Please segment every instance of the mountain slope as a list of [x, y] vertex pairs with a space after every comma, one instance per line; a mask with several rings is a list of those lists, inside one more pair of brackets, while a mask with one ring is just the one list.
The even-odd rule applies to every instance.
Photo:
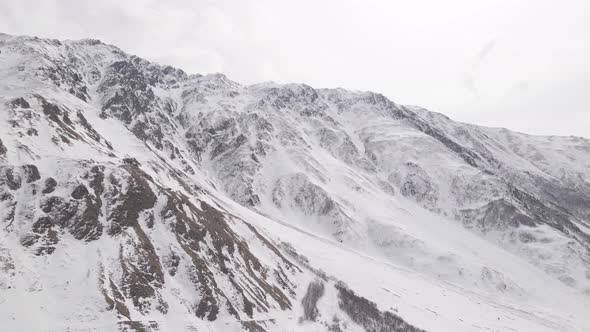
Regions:
[[[221, 75], [188, 75], [179, 69], [157, 65], [95, 40], [63, 41], [0, 35], [0, 221], [0, 305], [6, 314], [0, 320], [17, 330], [187, 330], [205, 328], [217, 330], [357, 330], [410, 331], [419, 329], [477, 331], [481, 329], [547, 331], [588, 329], [584, 308], [590, 301], [590, 182], [590, 141], [582, 138], [529, 136], [504, 130], [461, 124], [421, 108], [398, 105], [378, 94], [337, 89], [314, 89], [306, 85], [265, 83], [245, 87]], [[24, 318], [32, 312], [42, 318], [34, 323]]]

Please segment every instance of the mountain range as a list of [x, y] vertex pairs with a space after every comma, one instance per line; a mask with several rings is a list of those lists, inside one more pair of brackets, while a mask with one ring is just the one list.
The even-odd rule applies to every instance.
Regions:
[[66, 41], [0, 34], [0, 324], [11, 331], [590, 331], [590, 295], [590, 140], [580, 137], [537, 136], [456, 122], [441, 114], [413, 106], [398, 104], [378, 93], [332, 89], [316, 89], [304, 84], [238, 84], [222, 74], [188, 74], [180, 69], [151, 62], [94, 39]]

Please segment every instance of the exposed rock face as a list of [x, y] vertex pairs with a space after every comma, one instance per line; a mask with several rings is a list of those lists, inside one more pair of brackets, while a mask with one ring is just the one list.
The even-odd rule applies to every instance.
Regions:
[[[473, 297], [491, 304], [486, 308], [522, 318], [514, 329], [585, 329], [568, 311], [584, 306], [586, 299], [571, 301], [568, 294], [590, 294], [590, 140], [572, 137], [538, 137], [457, 123], [441, 115], [416, 107], [398, 105], [377, 93], [315, 88], [302, 84], [273, 84], [241, 85], [222, 75], [188, 75], [178, 68], [157, 65], [95, 40], [62, 41], [0, 35], [1, 54], [12, 61], [0, 61], [0, 76], [10, 80], [0, 81], [0, 277], [0, 295], [32, 301], [56, 297], [65, 308], [48, 308], [55, 322], [104, 321], [120, 330], [155, 331], [234, 328], [255, 331], [273, 331], [286, 324], [294, 329], [393, 331], [421, 331], [417, 326], [435, 328], [444, 323], [456, 330], [470, 329], [483, 316], [472, 311]], [[412, 271], [423, 288], [400, 296], [380, 285], [360, 281], [358, 276], [375, 274], [350, 265], [340, 278], [356, 281], [354, 290], [327, 278], [317, 261], [335, 270], [334, 261], [361, 258], [365, 267], [383, 258], [380, 268], [395, 266], [395, 278]], [[469, 309], [446, 316], [415, 308], [415, 301], [424, 301], [418, 291], [443, 297], [441, 307], [461, 302]], [[344, 255], [327, 259], [321, 250], [309, 261], [293, 254], [294, 249], [328, 244]], [[547, 311], [510, 310], [508, 303], [549, 305], [556, 295], [563, 300]], [[464, 290], [463, 301], [449, 302], [445, 290]], [[507, 327], [491, 318], [485, 328], [501, 330]], [[405, 308], [394, 315], [386, 305], [394, 303]], [[408, 322], [400, 317], [409, 312], [422, 320]], [[297, 242], [290, 246], [275, 246], [276, 240]], [[68, 330], [76, 326], [51, 325], [52, 330]], [[472, 324], [463, 325], [463, 316], [472, 313]], [[559, 289], [550, 295], [538, 290]]]
[[311, 182], [307, 175], [300, 173], [282, 176], [276, 181], [272, 194], [272, 199], [275, 206], [282, 209], [295, 211], [302, 214], [308, 218], [317, 218], [317, 223], [323, 226], [329, 225], [328, 230], [335, 232], [331, 235], [340, 240], [354, 236], [354, 234], [348, 229], [354, 226], [353, 220], [349, 218], [341, 205], [330, 197], [329, 193], [325, 192], [323, 188]]
[[[113, 254], [114, 266], [102, 266], [101, 284], [107, 307], [128, 318], [132, 309], [146, 315], [155, 310], [165, 314], [171, 306], [162, 294], [167, 278], [188, 278], [194, 290], [201, 294], [193, 304], [189, 305], [194, 315], [202, 319], [215, 320], [221, 312], [237, 318], [253, 316], [253, 312], [267, 312], [272, 309], [289, 310], [292, 306], [294, 284], [289, 280], [302, 271], [280, 255], [276, 267], [267, 266], [250, 251], [249, 246], [231, 227], [227, 220], [228, 216], [217, 208], [203, 201], [197, 201], [185, 195], [163, 187], [137, 165], [122, 163], [118, 167], [92, 166], [87, 170], [80, 164], [78, 178], [85, 180], [68, 191], [57, 188], [64, 196], [38, 192], [32, 197], [43, 196], [37, 208], [32, 201], [18, 201], [13, 199], [33, 185], [23, 181], [11, 167], [4, 171], [2, 190], [16, 191], [9, 201], [25, 212], [15, 218], [22, 221], [30, 212], [36, 220], [21, 243], [38, 255], [50, 255], [60, 247], [65, 232], [69, 232], [73, 238], [88, 242], [101, 241], [110, 236], [120, 244]], [[175, 272], [165, 270], [162, 260], [164, 247], [168, 251], [173, 250], [171, 265]], [[152, 224], [151, 228], [165, 230], [169, 233], [165, 239], [155, 238], [148, 224], [155, 219], [159, 225]], [[266, 250], [272, 253], [278, 249], [256, 232], [250, 234], [264, 243]], [[241, 220], [233, 219], [232, 223], [242, 223], [246, 229], [250, 227]], [[47, 178], [46, 182], [52, 186], [57, 181]]]
[[477, 222], [477, 225], [470, 225], [478, 228], [485, 232], [491, 230], [504, 230], [521, 226], [526, 226], [535, 227], [535, 219], [534, 219], [523, 213], [516, 207], [503, 199], [499, 199], [499, 200], [491, 202], [482, 208], [474, 210], [463, 210], [465, 223]]
[[24, 165], [23, 167], [26, 178], [26, 182], [29, 183], [34, 182], [40, 179], [39, 171], [35, 165]]
[[0, 156], [2, 156], [6, 154], [7, 150], [6, 146], [3, 144], [1, 138], [0, 140]]
[[45, 183], [45, 187], [42, 192], [43, 194], [47, 194], [52, 193], [55, 189], [57, 185], [57, 184], [56, 180], [50, 177], [46, 179]]
[[415, 200], [433, 209], [436, 209], [436, 204], [438, 200], [439, 192], [431, 177], [419, 166], [413, 163], [409, 162], [404, 165], [403, 170], [399, 173], [393, 173], [390, 177], [400, 188], [400, 192], [405, 196]]
[[308, 287], [305, 295], [303, 298], [302, 303], [304, 311], [301, 319], [314, 321], [317, 319], [319, 312], [317, 305], [318, 300], [324, 295], [324, 285], [322, 281], [318, 280], [310, 283]]
[[1, 183], [11, 190], [16, 190], [20, 188], [22, 184], [22, 178], [18, 172], [18, 168], [13, 167], [5, 165], [0, 167], [0, 183]]

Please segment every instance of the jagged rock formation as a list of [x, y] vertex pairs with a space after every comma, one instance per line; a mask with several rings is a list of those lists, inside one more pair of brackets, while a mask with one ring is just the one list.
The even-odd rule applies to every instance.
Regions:
[[[20, 330], [185, 330], [198, 329], [272, 331], [285, 327], [304, 330], [365, 331], [474, 330], [479, 329], [583, 330], [588, 322], [577, 314], [590, 300], [590, 141], [579, 137], [541, 137], [459, 123], [417, 107], [399, 105], [378, 94], [337, 89], [314, 89], [306, 85], [265, 83], [245, 87], [220, 74], [191, 76], [179, 69], [155, 64], [95, 40], [62, 41], [0, 35], [0, 296], [0, 309], [8, 315], [0, 321]], [[32, 301], [44, 327], [26, 321], [24, 301]], [[62, 306], [47, 308], [54, 297]], [[454, 304], [471, 310], [449, 311]]]

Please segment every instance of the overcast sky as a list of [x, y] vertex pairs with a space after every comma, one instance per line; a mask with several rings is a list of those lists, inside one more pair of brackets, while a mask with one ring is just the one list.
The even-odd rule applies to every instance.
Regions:
[[484, 125], [505, 127], [527, 133], [590, 136], [590, 0], [346, 0], [329, 1], [227, 0], [101, 0], [0, 0], [0, 32], [66, 39], [96, 38], [147, 59], [179, 67], [190, 73], [222, 72], [235, 81], [246, 84], [264, 81], [301, 82], [316, 87], [338, 87], [379, 92], [398, 103], [418, 105], [443, 113], [456, 120]]

